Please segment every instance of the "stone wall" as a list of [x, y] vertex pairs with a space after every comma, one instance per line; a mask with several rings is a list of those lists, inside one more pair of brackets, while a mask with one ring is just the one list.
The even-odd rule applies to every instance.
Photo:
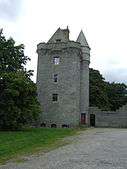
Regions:
[[91, 126], [90, 121], [90, 115], [93, 114], [95, 115], [95, 126], [98, 127], [127, 127], [127, 105], [125, 105], [123, 106], [117, 110], [115, 111], [103, 111], [101, 110], [96, 107], [90, 107], [89, 110], [89, 123]]

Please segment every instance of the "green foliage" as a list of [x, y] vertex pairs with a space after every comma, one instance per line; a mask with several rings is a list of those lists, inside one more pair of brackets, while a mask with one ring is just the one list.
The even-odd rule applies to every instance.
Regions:
[[91, 68], [90, 71], [90, 106], [96, 106], [102, 109], [106, 110], [110, 108], [110, 104], [108, 99], [105, 82], [104, 79], [98, 70], [95, 70]]
[[20, 129], [22, 126], [23, 125], [31, 123], [34, 120], [36, 120], [40, 111], [39, 106], [36, 95], [36, 85], [22, 72], [15, 73], [11, 72], [10, 73], [6, 73], [2, 74], [2, 79], [0, 79], [0, 109], [1, 107], [0, 114], [0, 127], [3, 129]]
[[5, 129], [7, 130], [12, 129], [10, 130], [20, 129], [25, 125], [27, 125], [33, 123], [37, 118], [39, 116], [40, 108], [38, 101], [37, 102], [36, 85], [31, 81], [30, 76], [32, 72], [33, 71], [29, 71], [27, 72], [24, 67], [24, 66], [29, 58], [24, 55], [23, 46], [24, 45], [15, 46], [15, 43], [13, 39], [6, 40], [4, 36], [1, 33], [0, 38], [0, 129]]
[[22, 131], [14, 132], [0, 132], [0, 163], [1, 163], [8, 160], [8, 159], [20, 156], [26, 154], [35, 152], [41, 150], [42, 153], [42, 151], [46, 151], [48, 150], [64, 144], [66, 143], [59, 141], [60, 139], [66, 136], [75, 134], [77, 131], [78, 130], [70, 129], [55, 129], [49, 128], [51, 129], [38, 128], [34, 128], [32, 129]]
[[98, 70], [90, 69], [90, 106], [96, 106], [103, 110], [115, 110], [117, 109], [123, 105], [127, 103], [127, 97], [125, 95], [125, 91], [127, 87], [125, 84], [121, 83], [110, 83], [105, 81], [105, 80]]
[[112, 82], [114, 83], [107, 83], [109, 82], [106, 83], [107, 89], [107, 93], [110, 104], [110, 108], [111, 110], [115, 110], [122, 106], [123, 105], [127, 103], [127, 96], [125, 96], [125, 91], [127, 87], [125, 84], [121, 83], [116, 83]]
[[24, 70], [24, 66], [30, 58], [28, 58], [28, 57], [24, 55], [24, 46], [23, 44], [15, 46], [15, 41], [11, 38], [10, 37], [7, 41], [6, 39], [2, 33], [2, 30], [0, 33], [0, 72], [7, 72], [20, 70]]

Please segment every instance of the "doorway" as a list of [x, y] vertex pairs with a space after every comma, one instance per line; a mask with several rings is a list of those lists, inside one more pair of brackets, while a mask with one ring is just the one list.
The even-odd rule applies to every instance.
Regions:
[[81, 113], [81, 124], [86, 124], [86, 114], [85, 113]]
[[95, 126], [95, 114], [90, 114], [90, 126], [96, 127]]

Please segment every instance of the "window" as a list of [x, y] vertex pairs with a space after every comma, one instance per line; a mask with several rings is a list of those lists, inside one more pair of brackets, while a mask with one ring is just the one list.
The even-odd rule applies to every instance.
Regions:
[[64, 125], [63, 123], [62, 128], [69, 128], [69, 125], [65, 124]]
[[41, 123], [41, 127], [46, 127], [46, 123]]
[[52, 97], [52, 101], [56, 102], [57, 100], [58, 102], [58, 94], [53, 94]]
[[53, 63], [56, 65], [58, 65], [60, 61], [60, 58], [58, 57], [54, 57], [53, 59]]
[[54, 77], [54, 82], [57, 82], [58, 80], [58, 74], [54, 74], [54, 75], [53, 79]]
[[56, 39], [56, 42], [61, 42], [61, 39]]
[[51, 128], [57, 128], [57, 125], [55, 124], [51, 124]]

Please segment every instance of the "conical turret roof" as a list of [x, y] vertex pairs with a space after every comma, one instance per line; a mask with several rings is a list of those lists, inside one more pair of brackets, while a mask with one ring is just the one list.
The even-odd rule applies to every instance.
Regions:
[[78, 42], [83, 46], [88, 46], [89, 48], [89, 45], [84, 34], [82, 30], [80, 31], [82, 32], [80, 32], [78, 37], [76, 41]]

